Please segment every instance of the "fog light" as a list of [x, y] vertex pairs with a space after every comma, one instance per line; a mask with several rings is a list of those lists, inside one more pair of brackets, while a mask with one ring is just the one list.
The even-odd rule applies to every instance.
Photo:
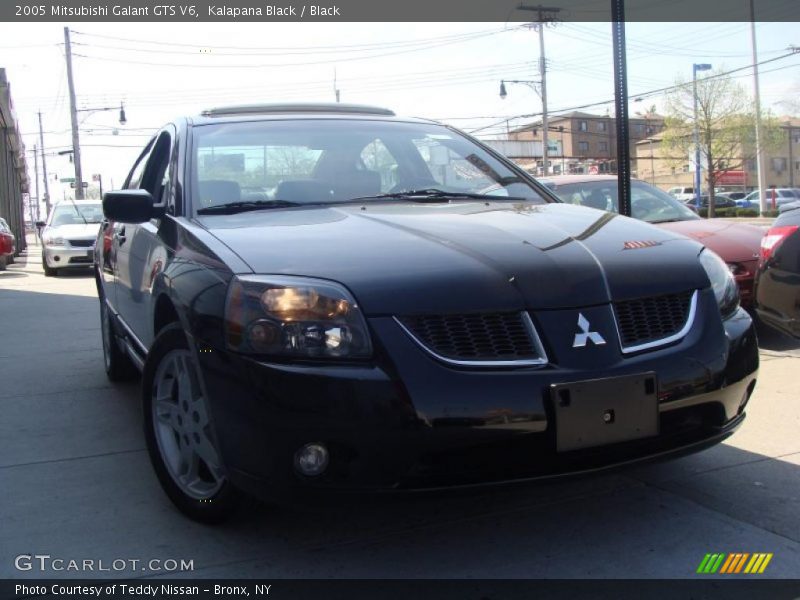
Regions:
[[57, 255], [53, 257], [53, 259], [55, 262], [59, 262], [60, 260], [60, 256]]
[[329, 462], [329, 452], [325, 445], [318, 443], [308, 443], [301, 448], [295, 453], [294, 462], [295, 469], [302, 475], [310, 477], [317, 476], [323, 473], [327, 467]]

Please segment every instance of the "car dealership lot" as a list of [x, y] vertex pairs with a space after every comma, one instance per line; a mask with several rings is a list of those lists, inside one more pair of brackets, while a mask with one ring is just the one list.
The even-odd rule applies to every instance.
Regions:
[[118, 572], [18, 571], [14, 560], [19, 554], [48, 555], [69, 561], [100, 560], [109, 568], [113, 560], [193, 560], [194, 575], [216, 577], [691, 577], [706, 552], [773, 552], [766, 576], [795, 578], [800, 570], [800, 413], [797, 372], [800, 362], [800, 344], [768, 331], [762, 332], [762, 367], [744, 427], [724, 444], [705, 452], [669, 463], [544, 485], [433, 495], [403, 496], [324, 508], [277, 508], [255, 505], [225, 525], [205, 528], [182, 517], [162, 493], [144, 450], [137, 384], [111, 385], [103, 372], [95, 282], [87, 272], [44, 279], [37, 246], [31, 244], [28, 254], [0, 275], [0, 319], [2, 335], [0, 389], [0, 524], [0, 577], [162, 575], [158, 570], [125, 569]]

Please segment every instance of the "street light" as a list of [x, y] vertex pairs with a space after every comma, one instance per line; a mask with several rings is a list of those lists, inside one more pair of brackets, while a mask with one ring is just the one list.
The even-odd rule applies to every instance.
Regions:
[[[98, 108], [73, 109], [73, 150], [76, 186], [76, 199], [83, 199], [83, 179], [81, 161], [80, 146], [78, 132], [79, 125], [77, 119], [77, 113], [82, 112], [86, 114], [81, 123], [92, 114], [97, 112], [117, 110], [116, 107], [96, 107]], [[121, 101], [119, 109], [119, 124], [124, 126], [127, 122], [124, 105]]]
[[694, 177], [695, 197], [695, 202], [698, 213], [701, 207], [701, 190], [700, 143], [699, 138], [698, 115], [697, 78], [697, 71], [703, 71], [710, 70], [713, 65], [704, 63], [700, 64], [695, 63], [693, 66], [693, 91], [694, 113], [694, 119], [693, 140], [695, 148], [695, 173]]
[[[532, 80], [501, 80], [499, 94], [500, 98], [504, 100], [508, 96], [505, 83], [523, 84], [532, 88], [542, 100], [541, 82]], [[546, 118], [546, 110], [543, 103], [543, 126], [542, 130], [543, 158], [543, 162], [544, 174], [547, 175], [548, 171], [548, 130]]]

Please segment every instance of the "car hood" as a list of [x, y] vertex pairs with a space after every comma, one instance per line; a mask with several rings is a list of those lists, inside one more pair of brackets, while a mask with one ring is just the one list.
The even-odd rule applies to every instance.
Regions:
[[72, 224], [56, 226], [51, 226], [46, 229], [45, 233], [52, 236], [62, 237], [66, 239], [90, 239], [96, 237], [100, 227], [100, 223], [89, 223], [87, 224]]
[[693, 238], [711, 249], [722, 257], [726, 262], [745, 262], [755, 260], [759, 257], [761, 241], [766, 231], [758, 226], [714, 220], [698, 219], [659, 224], [659, 227]]
[[335, 280], [349, 287], [367, 314], [418, 314], [436, 312], [573, 308], [708, 286], [708, 279], [697, 258], [701, 245], [672, 232], [611, 213], [571, 205], [553, 204], [541, 206], [478, 202], [446, 204], [387, 204], [262, 211], [199, 217], [198, 221], [244, 260], [255, 273], [300, 275]]

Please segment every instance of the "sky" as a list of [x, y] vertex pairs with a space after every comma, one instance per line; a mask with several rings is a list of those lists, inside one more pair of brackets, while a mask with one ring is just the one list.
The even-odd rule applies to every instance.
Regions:
[[[501, 138], [507, 129], [527, 122], [514, 116], [541, 113], [541, 101], [535, 90], [524, 84], [509, 84], [506, 100], [499, 97], [500, 79], [538, 80], [539, 34], [522, 24], [512, 23], [260, 23], [74, 23], [70, 24], [84, 179], [102, 173], [105, 190], [120, 186], [141, 148], [159, 127], [177, 116], [198, 114], [202, 109], [216, 106], [283, 101], [334, 101], [334, 78], [342, 101], [385, 106], [402, 115], [435, 118], [486, 138]], [[68, 185], [52, 180], [75, 176], [68, 158], [57, 153], [72, 148], [64, 51], [64, 23], [6, 24], [0, 26], [0, 67], [6, 68], [15, 107], [29, 155], [29, 171], [33, 179], [32, 148], [39, 143], [37, 113], [41, 110], [51, 197], [55, 200], [71, 193]], [[751, 63], [750, 23], [630, 23], [626, 25], [629, 95], [644, 99], [630, 104], [630, 113], [663, 107], [664, 94], [651, 92], [692, 77], [692, 63], [708, 63], [728, 71]], [[562, 23], [545, 28], [549, 113], [554, 114], [586, 105], [585, 112], [614, 115], [611, 28], [609, 23]], [[761, 105], [779, 115], [789, 114], [789, 103], [800, 98], [800, 53], [761, 66]], [[799, 23], [756, 23], [759, 62], [782, 56], [790, 45], [800, 46]], [[752, 95], [752, 70], [735, 73], [746, 94]], [[127, 125], [118, 125], [119, 103], [124, 103]]]

